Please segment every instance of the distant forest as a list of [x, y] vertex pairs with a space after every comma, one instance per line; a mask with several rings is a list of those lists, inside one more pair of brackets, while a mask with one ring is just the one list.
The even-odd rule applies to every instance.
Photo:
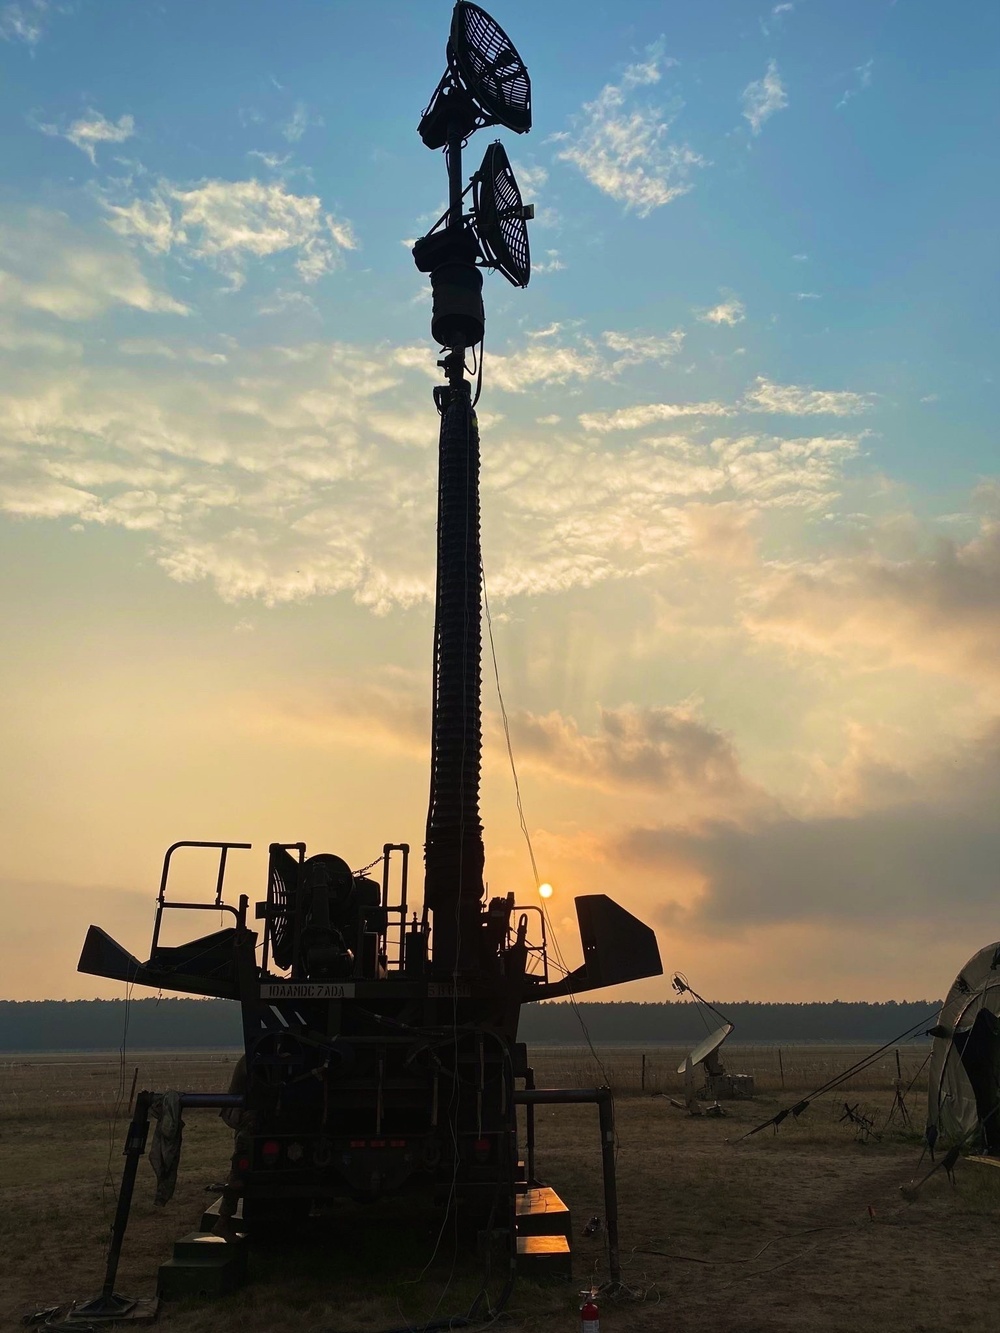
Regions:
[[[717, 1005], [735, 1025], [733, 1041], [751, 1043], [837, 1042], [878, 1044], [892, 1040], [914, 1024], [934, 1024], [941, 1000], [879, 1003], [847, 1002], [789, 1004], [749, 1002], [721, 1003]], [[658, 1003], [578, 1003], [575, 1007], [567, 1002], [527, 1005], [522, 1012], [519, 1037], [538, 1044], [583, 1045], [581, 1018], [595, 1044], [650, 1045], [660, 1043], [679, 1045], [696, 1043], [717, 1020], [687, 1000]], [[0, 1001], [0, 1052], [115, 1050], [122, 1044], [126, 1017], [124, 1001]], [[226, 1049], [242, 1045], [238, 1006], [229, 1000], [151, 999], [132, 1000], [128, 1012], [127, 1046], [131, 1049]]]

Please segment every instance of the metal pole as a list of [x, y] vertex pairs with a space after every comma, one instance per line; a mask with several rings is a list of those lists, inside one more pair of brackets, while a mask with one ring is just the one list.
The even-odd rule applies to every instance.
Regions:
[[[100, 1295], [94, 1300], [73, 1308], [73, 1319], [82, 1319], [87, 1316], [109, 1318], [126, 1314], [139, 1303], [136, 1299], [119, 1296], [114, 1290], [124, 1238], [128, 1222], [139, 1161], [146, 1147], [150, 1108], [156, 1093], [144, 1090], [138, 1094], [123, 1151], [125, 1163], [120, 1184], [104, 1281]], [[206, 1108], [243, 1106], [243, 1096], [235, 1094], [194, 1093], [181, 1095], [180, 1106]]]
[[[526, 1107], [526, 1174], [528, 1186], [533, 1188], [535, 1180], [535, 1107], [533, 1102], [527, 1102]], [[525, 1091], [535, 1091], [534, 1074], [533, 1068], [527, 1067], [525, 1074]]]
[[610, 1088], [605, 1087], [598, 1090], [600, 1095], [599, 1110], [605, 1202], [605, 1218], [608, 1247], [609, 1273], [612, 1284], [619, 1285], [621, 1280], [618, 1221], [618, 1209], [616, 1179], [614, 1101]]
[[449, 127], [447, 146], [447, 163], [449, 179], [449, 204], [448, 229], [459, 230], [462, 224], [462, 151], [463, 136], [453, 120]]

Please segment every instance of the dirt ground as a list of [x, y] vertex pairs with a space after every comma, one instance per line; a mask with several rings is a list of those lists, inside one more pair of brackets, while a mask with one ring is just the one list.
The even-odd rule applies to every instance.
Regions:
[[[801, 1117], [738, 1142], [741, 1135], [859, 1054], [849, 1048], [792, 1048], [783, 1054], [785, 1089], [771, 1089], [764, 1053], [734, 1049], [729, 1068], [755, 1071], [764, 1089], [753, 1102], [728, 1104], [725, 1119], [689, 1118], [664, 1096], [627, 1090], [640, 1066], [640, 1052], [601, 1051], [602, 1062], [617, 1088], [618, 1180], [626, 1296], [600, 1302], [604, 1333], [635, 1329], [679, 1333], [848, 1333], [994, 1333], [1000, 1323], [1000, 1169], [960, 1162], [953, 1184], [938, 1170], [908, 1204], [899, 1187], [929, 1168], [921, 1158], [922, 1090], [918, 1081], [907, 1100], [916, 1124], [887, 1123], [895, 1061], [811, 1106]], [[15, 1328], [29, 1311], [95, 1295], [100, 1287], [126, 1117], [120, 1116], [111, 1143], [112, 1113], [121, 1072], [117, 1057], [0, 1057], [0, 1329]], [[373, 1333], [464, 1311], [482, 1284], [482, 1263], [460, 1257], [432, 1219], [348, 1208], [304, 1246], [289, 1243], [251, 1253], [253, 1283], [220, 1303], [166, 1303], [159, 1321], [180, 1333]], [[564, 1196], [573, 1213], [575, 1266], [572, 1284], [516, 1283], [503, 1324], [513, 1333], [577, 1328], [578, 1290], [608, 1276], [604, 1239], [581, 1235], [588, 1217], [604, 1214], [596, 1107], [539, 1108], [537, 1171]], [[194, 1228], [228, 1162], [231, 1136], [212, 1112], [189, 1112], [177, 1193], [166, 1208], [153, 1207], [153, 1173], [143, 1164], [117, 1286], [123, 1293], [149, 1295], [174, 1239]], [[126, 1067], [126, 1099], [134, 1064], [140, 1062], [139, 1087], [217, 1089], [226, 1085], [232, 1055], [152, 1056], [142, 1052]], [[538, 1083], [598, 1084], [602, 1074], [582, 1052], [533, 1051]], [[647, 1090], [654, 1070], [666, 1088], [678, 1053], [660, 1050], [647, 1054]], [[881, 1137], [861, 1141], [857, 1126], [842, 1120], [845, 1100], [874, 1121]], [[925, 1052], [910, 1050], [902, 1058], [911, 1077]]]

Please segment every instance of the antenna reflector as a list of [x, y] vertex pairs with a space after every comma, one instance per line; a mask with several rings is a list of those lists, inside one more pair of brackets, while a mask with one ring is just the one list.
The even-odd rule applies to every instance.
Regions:
[[694, 1067], [706, 1061], [717, 1052], [734, 1028], [733, 1023], [726, 1023], [703, 1040], [678, 1067], [677, 1072], [683, 1074], [687, 1065]]
[[488, 147], [479, 171], [474, 179], [474, 210], [476, 228], [486, 264], [500, 271], [514, 286], [527, 287], [530, 277], [530, 252], [526, 220], [534, 215], [533, 206], [525, 206], [505, 150], [498, 140]]
[[517, 133], [525, 133], [531, 129], [531, 106], [530, 79], [525, 65], [508, 37], [492, 17], [477, 5], [464, 0], [458, 0], [454, 11], [448, 48], [448, 64], [485, 113], [488, 123], [497, 123]]

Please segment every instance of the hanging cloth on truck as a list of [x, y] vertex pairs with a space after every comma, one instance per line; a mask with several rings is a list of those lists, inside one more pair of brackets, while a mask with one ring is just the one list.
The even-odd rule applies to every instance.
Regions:
[[180, 1159], [184, 1123], [181, 1117], [181, 1094], [177, 1090], [154, 1095], [150, 1108], [150, 1114], [156, 1121], [152, 1144], [148, 1156], [157, 1181], [154, 1203], [162, 1207], [171, 1199], [175, 1189]]

